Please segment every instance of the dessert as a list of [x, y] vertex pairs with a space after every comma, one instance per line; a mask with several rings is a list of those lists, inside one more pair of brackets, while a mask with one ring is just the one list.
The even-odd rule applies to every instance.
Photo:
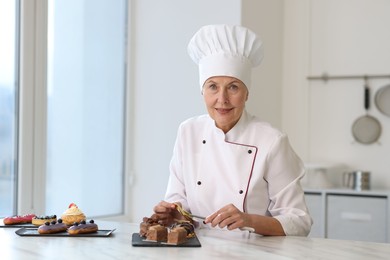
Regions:
[[171, 226], [171, 230], [172, 230], [179, 227], [183, 228], [186, 232], [186, 237], [189, 238], [194, 237], [195, 235], [195, 228], [193, 224], [189, 221], [178, 221], [178, 222]]
[[84, 220], [80, 222], [80, 224], [76, 222], [76, 223], [73, 224], [73, 226], [69, 227], [67, 231], [69, 234], [74, 235], [80, 234], [93, 233], [98, 231], [98, 227], [97, 224], [94, 223], [94, 220], [90, 220], [89, 223], [85, 223], [87, 222]]
[[61, 218], [63, 222], [69, 226], [70, 226], [75, 223], [79, 223], [84, 220], [86, 220], [86, 217], [83, 212], [79, 209], [77, 205], [73, 203], [71, 203], [66, 211], [62, 214]]
[[46, 223], [47, 222], [51, 223], [52, 222], [54, 221], [55, 222], [57, 221], [57, 217], [56, 215], [53, 215], [49, 216], [36, 216], [32, 218], [32, 224], [37, 225], [35, 226], [40, 226]]
[[6, 225], [10, 225], [21, 224], [32, 223], [32, 220], [34, 216], [35, 218], [35, 214], [28, 214], [24, 215], [20, 215], [9, 217], [4, 218], [3, 222], [5, 226]]
[[143, 218], [143, 222], [140, 223], [140, 229], [139, 233], [141, 237], [146, 237], [147, 232], [150, 227], [155, 225], [159, 225], [157, 214], [156, 216], [155, 214], [150, 217], [151, 218], [145, 217]]
[[168, 234], [167, 241], [168, 244], [181, 244], [187, 241], [187, 231], [185, 228], [181, 227], [176, 227], [172, 229], [171, 230]]
[[62, 222], [62, 219], [58, 219], [58, 221], [46, 222], [43, 225], [39, 226], [38, 231], [39, 234], [51, 234], [56, 233], [63, 232], [67, 230], [68, 226]]
[[168, 244], [173, 244], [178, 245], [186, 242], [188, 238], [191, 238], [195, 236], [195, 230], [194, 226], [191, 221], [187, 220], [176, 220], [176, 222], [168, 228], [160, 224], [158, 216], [155, 214], [149, 218], [145, 216], [140, 224], [140, 228], [139, 235], [149, 241], [160, 242], [165, 242]]
[[167, 241], [168, 232], [167, 228], [161, 225], [156, 225], [149, 227], [149, 228], [146, 235], [146, 239], [150, 241], [157, 241], [155, 242]]

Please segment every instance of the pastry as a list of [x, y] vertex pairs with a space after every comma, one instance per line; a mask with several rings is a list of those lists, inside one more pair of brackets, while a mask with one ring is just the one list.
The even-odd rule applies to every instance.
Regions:
[[56, 215], [53, 215], [49, 216], [36, 216], [32, 218], [32, 224], [37, 225], [35, 226], [40, 226], [46, 223], [47, 222], [51, 223], [52, 222], [54, 221], [55, 222], [57, 221], [57, 217]]
[[67, 230], [68, 226], [62, 222], [62, 219], [58, 219], [58, 221], [46, 222], [43, 225], [39, 226], [38, 231], [39, 234], [51, 234], [56, 233], [63, 232]]
[[145, 217], [143, 218], [143, 222], [140, 223], [140, 229], [139, 233], [141, 237], [146, 237], [147, 232], [150, 227], [155, 225], [159, 225], [158, 220], [158, 218], [156, 214], [155, 214], [150, 217], [151, 218]]
[[69, 226], [73, 225], [75, 223], [79, 223], [84, 220], [86, 220], [86, 217], [83, 212], [79, 209], [77, 205], [73, 203], [71, 203], [66, 211], [62, 214], [61, 218], [63, 222]]
[[10, 225], [21, 224], [32, 223], [32, 219], [37, 215], [34, 214], [25, 214], [27, 215], [7, 217], [3, 220], [4, 225]]
[[168, 244], [181, 244], [187, 241], [187, 231], [185, 228], [181, 227], [176, 227], [172, 229], [171, 230], [168, 234], [167, 241]]
[[98, 227], [97, 224], [94, 223], [94, 220], [90, 220], [87, 224], [85, 220], [82, 220], [80, 224], [76, 222], [72, 226], [68, 228], [67, 232], [72, 235], [83, 234], [96, 232], [98, 231]]
[[158, 242], [167, 241], [167, 238], [168, 232], [167, 228], [161, 225], [156, 225], [149, 227], [149, 228], [146, 235], [146, 239], [150, 241], [154, 241]]

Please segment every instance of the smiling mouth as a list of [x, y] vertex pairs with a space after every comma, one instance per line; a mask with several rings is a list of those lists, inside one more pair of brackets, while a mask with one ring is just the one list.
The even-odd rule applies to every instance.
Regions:
[[221, 114], [225, 114], [230, 112], [232, 109], [233, 108], [228, 109], [220, 108], [216, 108], [216, 111]]

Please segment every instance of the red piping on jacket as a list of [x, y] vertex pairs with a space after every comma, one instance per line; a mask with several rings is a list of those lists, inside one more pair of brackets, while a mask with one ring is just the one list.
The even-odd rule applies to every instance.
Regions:
[[250, 183], [252, 177], [255, 161], [257, 156], [258, 148], [255, 146], [243, 144], [233, 142], [225, 141], [226, 142], [232, 144], [248, 147], [254, 148], [255, 149], [254, 160], [253, 159], [251, 169], [245, 193], [242, 208], [244, 213], [245, 211], [246, 213], [246, 208], [245, 206], [248, 192]]

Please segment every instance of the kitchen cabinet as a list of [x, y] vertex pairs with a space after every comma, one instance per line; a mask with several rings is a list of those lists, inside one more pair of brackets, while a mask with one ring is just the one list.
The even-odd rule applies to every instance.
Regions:
[[321, 194], [305, 194], [305, 196], [306, 202], [310, 212], [310, 214], [314, 222], [313, 223], [310, 234], [311, 237], [325, 237], [324, 234], [323, 226], [320, 224], [324, 222], [324, 214], [322, 204], [322, 200], [323, 198]]
[[314, 222], [309, 237], [316, 237], [336, 239], [342, 239], [377, 242], [390, 242], [390, 208], [389, 191], [364, 191], [342, 190], [335, 189], [331, 190], [325, 190], [305, 189], [305, 199]]

